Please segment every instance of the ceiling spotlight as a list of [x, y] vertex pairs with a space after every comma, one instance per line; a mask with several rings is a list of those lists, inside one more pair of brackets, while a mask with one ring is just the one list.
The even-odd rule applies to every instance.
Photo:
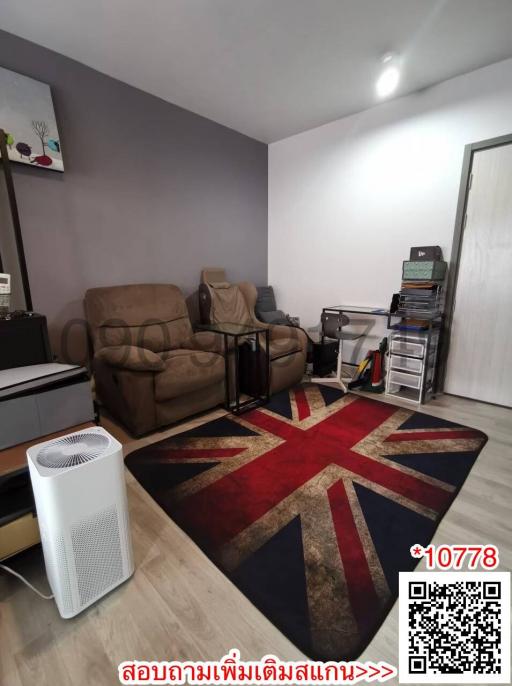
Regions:
[[376, 90], [379, 97], [383, 98], [392, 94], [396, 89], [400, 80], [400, 69], [399, 60], [397, 56], [393, 54], [386, 54], [382, 60], [383, 69], [376, 83]]

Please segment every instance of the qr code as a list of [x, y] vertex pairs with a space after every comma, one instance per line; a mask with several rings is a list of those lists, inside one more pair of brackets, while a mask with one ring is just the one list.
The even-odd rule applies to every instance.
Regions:
[[510, 683], [510, 574], [506, 572], [401, 572], [399, 584], [399, 682], [404, 683], [445, 683], [472, 684]]

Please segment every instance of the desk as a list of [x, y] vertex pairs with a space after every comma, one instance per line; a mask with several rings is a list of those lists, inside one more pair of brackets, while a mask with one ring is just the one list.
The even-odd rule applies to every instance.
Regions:
[[389, 309], [383, 308], [379, 308], [363, 306], [336, 305], [336, 306], [327, 307], [323, 308], [323, 311], [346, 313], [352, 313], [367, 314], [379, 316], [388, 316], [390, 313]]
[[391, 315], [389, 308], [383, 308], [363, 306], [341, 305], [334, 305], [336, 306], [324, 307], [322, 310], [322, 316], [324, 313], [339, 314], [340, 318], [344, 314], [360, 314], [374, 316], [384, 316], [389, 318]]
[[344, 315], [349, 314], [357, 314], [372, 317], [382, 316], [387, 318], [387, 328], [389, 328], [392, 315], [390, 309], [364, 306], [342, 305], [337, 305], [323, 308], [321, 318], [322, 325], [321, 346], [325, 346], [325, 338], [339, 340], [338, 347], [336, 375], [334, 378], [320, 379], [312, 379], [328, 383], [334, 383], [338, 385], [344, 393], [348, 391], [347, 387], [344, 382], [346, 379], [342, 376], [343, 354], [343, 340], [355, 340], [363, 337], [365, 333], [343, 333], [343, 326], [349, 323], [349, 319]]
[[323, 324], [324, 320], [331, 314], [336, 314], [339, 318], [339, 330], [340, 334], [339, 338], [352, 339], [360, 338], [363, 334], [341, 335], [344, 322], [344, 315], [349, 314], [360, 314], [371, 317], [382, 316], [387, 318], [387, 328], [390, 329], [390, 320], [393, 315], [388, 308], [380, 308], [364, 306], [340, 305], [334, 305], [336, 306], [324, 307], [322, 311], [321, 319], [322, 323], [322, 332], [321, 341], [323, 344], [325, 338]]

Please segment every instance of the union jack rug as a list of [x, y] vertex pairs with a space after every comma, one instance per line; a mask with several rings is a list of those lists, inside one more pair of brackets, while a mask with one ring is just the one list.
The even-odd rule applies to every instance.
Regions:
[[411, 571], [418, 562], [409, 555], [412, 544], [428, 545], [439, 522], [459, 490], [487, 439], [484, 433], [430, 416], [314, 384], [305, 384], [274, 396], [269, 404], [238, 417], [229, 415], [131, 453], [125, 463], [145, 489], [238, 587], [301, 650], [315, 659], [336, 660], [357, 658], [380, 625], [398, 594], [398, 571]]

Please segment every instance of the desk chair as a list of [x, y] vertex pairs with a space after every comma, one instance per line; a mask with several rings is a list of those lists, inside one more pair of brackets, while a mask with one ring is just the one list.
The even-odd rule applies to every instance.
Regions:
[[336, 375], [333, 377], [316, 377], [311, 379], [312, 382], [337, 384], [345, 394], [348, 390], [344, 382], [353, 380], [349, 377], [344, 378], [342, 374], [343, 352], [343, 340], [356, 340], [365, 334], [347, 332], [343, 331], [343, 327], [347, 326], [350, 322], [349, 318], [345, 315], [341, 313], [335, 313], [323, 312], [321, 317], [322, 333], [321, 339], [323, 344], [325, 338], [333, 339], [339, 341], [338, 350]]

